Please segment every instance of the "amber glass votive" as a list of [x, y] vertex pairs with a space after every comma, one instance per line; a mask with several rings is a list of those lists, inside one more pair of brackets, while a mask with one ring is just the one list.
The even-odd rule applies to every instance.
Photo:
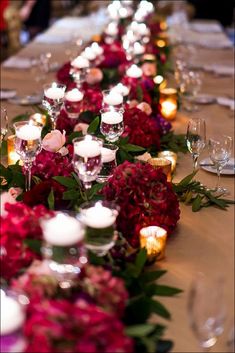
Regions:
[[[19, 154], [15, 151], [15, 135], [12, 135], [7, 138], [7, 151], [8, 161], [8, 165], [12, 165], [17, 163], [16, 162], [20, 160], [20, 158]], [[20, 161], [20, 165], [22, 165], [22, 162]]]
[[177, 90], [173, 88], [162, 88], [164, 89], [160, 89], [160, 96], [159, 101], [161, 108], [160, 108], [162, 116], [167, 120], [172, 120], [175, 118], [177, 111]]
[[154, 168], [158, 168], [162, 169], [163, 173], [167, 176], [167, 181], [170, 182], [171, 182], [171, 161], [165, 158], [160, 158], [156, 157], [154, 158], [150, 158], [147, 162], [153, 166]]
[[175, 152], [171, 151], [162, 151], [158, 153], [158, 157], [160, 158], [164, 158], [170, 160], [171, 162], [171, 172], [174, 172], [176, 167], [177, 159], [177, 154]]
[[29, 120], [33, 121], [34, 123], [39, 124], [43, 126], [45, 126], [46, 122], [46, 115], [38, 113], [34, 113], [36, 114], [32, 114], [29, 118]]
[[166, 230], [160, 227], [156, 226], [147, 226], [149, 227], [145, 227], [140, 230], [140, 242], [141, 248], [146, 248], [148, 260], [150, 260], [150, 261], [163, 259], [165, 256], [165, 250], [166, 244], [167, 234]]

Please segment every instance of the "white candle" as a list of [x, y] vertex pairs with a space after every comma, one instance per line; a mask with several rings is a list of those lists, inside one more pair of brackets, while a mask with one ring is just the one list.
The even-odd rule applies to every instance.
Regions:
[[143, 54], [145, 51], [145, 47], [138, 42], [135, 42], [134, 45], [134, 54], [139, 55]]
[[42, 226], [43, 232], [44, 240], [48, 243], [55, 246], [70, 246], [75, 244], [82, 240], [84, 235], [84, 231], [81, 226], [80, 222], [76, 219], [70, 216], [60, 213], [54, 217], [44, 222]]
[[176, 112], [177, 108], [177, 104], [174, 102], [169, 101], [165, 101], [161, 103], [161, 111], [164, 116], [167, 117], [171, 116], [172, 114]]
[[56, 99], [58, 100], [63, 98], [65, 94], [64, 89], [59, 87], [53, 86], [53, 85], [52, 83], [52, 87], [51, 87], [46, 90], [45, 91], [45, 96], [50, 99]]
[[87, 47], [81, 54], [81, 56], [87, 59], [93, 61], [91, 60], [95, 60], [97, 55], [93, 50], [91, 47]]
[[130, 27], [134, 32], [138, 30], [138, 23], [136, 21], [132, 21], [134, 22], [131, 22]]
[[99, 142], [95, 140], [92, 140], [92, 138], [90, 135], [86, 135], [84, 140], [80, 141], [75, 143], [74, 148], [74, 153], [84, 158], [92, 158], [100, 155], [101, 153], [101, 146]]
[[89, 67], [89, 63], [88, 59], [82, 56], [79, 56], [75, 58], [71, 63], [72, 66], [78, 69], [82, 69], [87, 68]]
[[134, 16], [134, 19], [139, 22], [144, 20], [144, 19], [147, 15], [148, 14], [147, 11], [143, 8], [139, 8], [136, 12]]
[[105, 112], [101, 114], [101, 119], [103, 123], [110, 124], [118, 124], [122, 122], [123, 120], [123, 115], [121, 113], [113, 111], [114, 112], [110, 111], [109, 112]]
[[111, 22], [105, 30], [105, 33], [111, 36], [115, 36], [119, 33], [118, 32], [117, 24], [113, 22]]
[[114, 160], [115, 160], [116, 154], [116, 150], [112, 150], [108, 148], [104, 148], [104, 146], [101, 150], [102, 163], [108, 163]]
[[92, 42], [91, 48], [94, 53], [98, 56], [98, 55], [102, 55], [104, 51], [102, 47], [97, 44], [99, 43], [94, 42], [93, 44]]
[[65, 96], [66, 100], [70, 101], [71, 102], [78, 102], [82, 100], [84, 95], [83, 93], [76, 88], [73, 89], [67, 92]]
[[118, 9], [113, 6], [113, 4], [110, 4], [108, 7], [108, 12], [111, 19], [115, 20], [119, 19]]
[[86, 225], [91, 227], [94, 228], [104, 228], [109, 227], [114, 224], [114, 223], [116, 219], [116, 214], [110, 209], [106, 207], [103, 207], [101, 203], [97, 202], [95, 206], [84, 210], [85, 221]]
[[17, 129], [16, 130], [16, 136], [21, 139], [24, 140], [36, 140], [40, 138], [41, 136], [41, 128], [40, 126], [36, 126], [29, 123], [29, 124], [24, 125]]
[[141, 35], [149, 35], [149, 30], [146, 25], [145, 23], [140, 23], [138, 26], [138, 33]]
[[126, 72], [127, 76], [131, 77], [132, 78], [139, 78], [141, 77], [143, 73], [142, 71], [137, 65], [133, 64]]
[[123, 102], [123, 96], [120, 94], [116, 92], [111, 90], [109, 94], [105, 95], [103, 99], [106, 104], [111, 105], [113, 106], [122, 104]]
[[131, 30], [128, 30], [126, 35], [126, 39], [133, 43], [134, 42], [135, 42], [137, 38], [136, 37], [134, 34], [135, 33]]
[[120, 18], [127, 18], [129, 15], [128, 10], [125, 8], [123, 7], [119, 9], [119, 12]]
[[23, 310], [20, 304], [15, 300], [14, 299], [7, 296], [6, 295], [2, 289], [1, 292], [1, 316], [0, 314], [1, 322], [0, 333], [1, 335], [5, 335], [10, 334], [18, 330], [23, 324], [25, 319], [25, 315]]
[[118, 83], [117, 85], [113, 87], [111, 91], [114, 91], [122, 95], [123, 96], [127, 96], [129, 94], [130, 88], [126, 86], [121, 83]]

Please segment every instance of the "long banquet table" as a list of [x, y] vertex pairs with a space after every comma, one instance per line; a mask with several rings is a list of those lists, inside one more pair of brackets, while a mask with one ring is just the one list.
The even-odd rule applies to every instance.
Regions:
[[[220, 273], [224, 274], [226, 281], [225, 291], [227, 306], [227, 317], [224, 332], [215, 346], [210, 351], [215, 352], [223, 352], [227, 351], [226, 343], [230, 329], [234, 323], [234, 205], [230, 206], [226, 212], [213, 207], [204, 209], [194, 214], [189, 206], [181, 204], [181, 217], [177, 229], [168, 241], [165, 259], [157, 264], [168, 271], [161, 281], [166, 284], [181, 288], [184, 292], [177, 297], [171, 298], [163, 298], [162, 301], [173, 315], [171, 321], [166, 323], [168, 328], [165, 337], [174, 340], [173, 352], [195, 352], [199, 350], [197, 342], [190, 328], [187, 313], [187, 305], [188, 291], [193, 274], [199, 271], [211, 276]], [[172, 127], [176, 133], [185, 133], [188, 120], [192, 115], [205, 118], [207, 126], [207, 137], [217, 133], [234, 135], [234, 118], [233, 113], [229, 108], [216, 104], [201, 105], [199, 112], [187, 114], [179, 111]], [[30, 94], [34, 92], [40, 92], [43, 84], [35, 81], [31, 70], [8, 69], [1, 67], [1, 88], [16, 89], [19, 95]], [[204, 73], [202, 92], [218, 96], [233, 96], [234, 76], [217, 76], [211, 73]], [[69, 43], [48, 44], [34, 41], [20, 51], [19, 56], [26, 57], [36, 56], [46, 51], [52, 51], [53, 60], [61, 64], [68, 60], [65, 54], [65, 49], [69, 47]], [[207, 49], [198, 47], [196, 53], [196, 61], [211, 65], [212, 63], [233, 65], [233, 49]], [[180, 153], [174, 181], [176, 182], [180, 180], [192, 171], [192, 162], [190, 154], [184, 155]], [[9, 117], [12, 118], [19, 114], [31, 111], [30, 107], [14, 105], [4, 101], [0, 103], [7, 108]], [[216, 175], [200, 169], [196, 178], [209, 187], [213, 187], [216, 182]], [[234, 176], [221, 176], [221, 183], [231, 191], [230, 198], [234, 198]], [[46, 78], [48, 82], [55, 80], [55, 73], [51, 72]], [[199, 159], [208, 156], [205, 150]]]

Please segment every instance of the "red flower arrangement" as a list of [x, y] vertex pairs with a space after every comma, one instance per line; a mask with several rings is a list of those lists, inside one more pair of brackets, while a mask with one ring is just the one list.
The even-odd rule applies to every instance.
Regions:
[[158, 149], [160, 148], [160, 143], [161, 129], [156, 120], [139, 109], [137, 108], [133, 108], [129, 109], [125, 109], [124, 118], [125, 130], [122, 137], [129, 136], [129, 142], [133, 144], [138, 145], [142, 147], [147, 148], [154, 146]]
[[127, 62], [125, 50], [123, 48], [120, 42], [115, 42], [111, 44], [103, 44], [102, 46], [104, 50], [103, 56], [103, 60], [102, 61], [99, 65], [100, 68], [117, 68], [118, 66]]
[[35, 239], [42, 240], [42, 232], [39, 223], [39, 218], [48, 214], [52, 214], [52, 212], [48, 210], [42, 205], [31, 208], [24, 204], [19, 202], [12, 204], [6, 204], [4, 209], [8, 212], [5, 217], [0, 217], [1, 223], [1, 234], [0, 243], [2, 256], [1, 257], [1, 275], [4, 279], [8, 280], [15, 276], [24, 268], [28, 267], [35, 258], [39, 256], [31, 250], [25, 243], [25, 240], [30, 239]]
[[109, 179], [109, 183], [104, 186], [102, 193], [107, 200], [114, 200], [120, 207], [120, 212], [117, 221], [117, 227], [127, 239], [133, 247], [139, 246], [139, 231], [142, 227], [152, 225], [157, 225], [167, 230], [168, 234], [172, 233], [176, 225], [180, 215], [179, 204], [177, 197], [173, 191], [171, 184], [167, 182], [165, 174], [159, 169], [154, 169], [149, 163], [131, 163], [127, 161], [115, 168], [113, 176]]

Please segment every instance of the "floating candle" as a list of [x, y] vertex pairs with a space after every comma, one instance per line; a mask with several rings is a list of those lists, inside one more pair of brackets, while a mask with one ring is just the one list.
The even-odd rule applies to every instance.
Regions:
[[85, 218], [84, 220], [86, 225], [93, 228], [100, 228], [98, 229], [104, 228], [111, 227], [109, 226], [113, 225], [116, 219], [116, 215], [114, 211], [113, 210], [103, 206], [102, 205], [101, 203], [97, 202], [94, 207], [89, 208], [84, 210], [84, 214]]
[[84, 235], [84, 231], [79, 221], [73, 217], [62, 213], [58, 213], [55, 217], [44, 221], [42, 221], [42, 225], [44, 240], [51, 245], [56, 246], [70, 246], [77, 243], [82, 240]]
[[102, 147], [99, 142], [100, 141], [92, 140], [92, 136], [88, 135], [86, 135], [84, 139], [84, 140], [76, 142], [75, 142], [74, 146], [74, 150], [75, 154], [85, 158], [92, 158], [101, 154], [101, 147]]
[[46, 97], [50, 99], [57, 100], [59, 100], [63, 98], [65, 94], [65, 92], [63, 88], [55, 86], [57, 85], [53, 83], [52, 82], [52, 86], [45, 90], [45, 92], [44, 92]]
[[104, 103], [108, 104], [109, 105], [116, 106], [114, 105], [119, 105], [123, 103], [123, 96], [115, 91], [113, 91], [111, 90], [109, 94], [105, 95], [103, 99]]
[[116, 156], [116, 150], [117, 149], [113, 150], [109, 148], [102, 147], [101, 152], [102, 163], [108, 163], [114, 160], [115, 160]]
[[138, 42], [135, 42], [134, 45], [134, 54], [139, 55], [143, 54], [145, 51], [145, 47]]
[[98, 56], [98, 55], [102, 55], [104, 51], [102, 47], [101, 46], [100, 47], [98, 43], [94, 42], [93, 44], [92, 42], [91, 48], [94, 53]]
[[128, 68], [128, 70], [126, 72], [127, 76], [131, 77], [132, 78], [139, 78], [141, 77], [143, 73], [142, 71], [137, 65], [133, 64], [133, 66], [132, 64], [130, 68]]
[[97, 55], [93, 50], [91, 47], [87, 47], [81, 54], [81, 56], [91, 61], [96, 59]]
[[79, 56], [75, 58], [71, 63], [72, 66], [78, 69], [84, 69], [89, 67], [89, 63], [88, 59], [82, 56]]
[[113, 87], [111, 91], [117, 92], [118, 93], [122, 95], [123, 96], [127, 96], [129, 94], [130, 88], [126, 86], [121, 83], [118, 83], [117, 85]]
[[33, 125], [29, 123], [22, 126], [18, 129], [16, 129], [16, 137], [23, 140], [36, 140], [40, 138], [41, 136], [41, 127], [39, 126]]
[[0, 314], [1, 322], [0, 331], [1, 335], [7, 335], [12, 333], [18, 330], [23, 324], [25, 319], [25, 315], [23, 309], [19, 303], [15, 300], [12, 298], [7, 296], [3, 290], [1, 290], [1, 316]]
[[82, 100], [84, 95], [83, 93], [76, 88], [75, 88], [71, 90], [66, 93], [65, 98], [67, 100], [71, 102], [78, 102]]
[[109, 111], [101, 114], [101, 119], [103, 123], [110, 124], [118, 124], [122, 122], [123, 120], [123, 115], [121, 113], [113, 111]]
[[116, 23], [115, 22], [111, 22], [105, 30], [105, 33], [111, 36], [116, 36], [118, 33], [118, 28]]

